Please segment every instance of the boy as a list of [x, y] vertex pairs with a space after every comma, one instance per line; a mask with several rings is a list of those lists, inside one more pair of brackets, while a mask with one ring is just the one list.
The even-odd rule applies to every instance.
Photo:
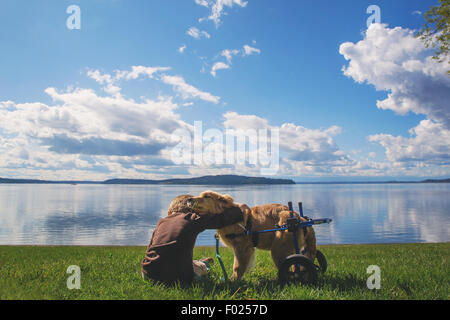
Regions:
[[219, 214], [210, 214], [212, 213], [200, 214], [190, 212], [187, 202], [192, 196], [190, 195], [183, 195], [175, 198], [172, 202], [169, 208], [168, 216], [160, 219], [153, 233], [151, 241], [147, 248], [146, 255], [141, 264], [141, 271], [144, 279], [148, 278], [170, 284], [176, 281], [184, 283], [189, 283], [193, 280], [205, 274], [208, 268], [208, 262], [212, 263], [212, 258], [208, 258], [197, 261], [193, 261], [193, 250], [198, 234], [207, 229], [219, 229], [238, 222], [243, 221], [243, 213], [239, 207], [232, 207]]

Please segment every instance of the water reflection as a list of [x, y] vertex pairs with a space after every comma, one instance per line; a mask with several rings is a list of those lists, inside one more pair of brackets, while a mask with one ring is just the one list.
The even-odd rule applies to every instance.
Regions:
[[[275, 202], [284, 203], [302, 201], [305, 215], [316, 218], [327, 217], [334, 219], [332, 224], [315, 227], [319, 244], [334, 243], [436, 242], [445, 242], [450, 240], [449, 227], [450, 185], [444, 184], [302, 185], [216, 187], [208, 186], [144, 186], [122, 185], [17, 185], [0, 184], [0, 244], [77, 244], [116, 245], [146, 245], [159, 218], [166, 215], [169, 202], [179, 194], [197, 194], [207, 189], [232, 195], [237, 202], [245, 203], [251, 206], [259, 204]], [[214, 229], [201, 234], [196, 242], [200, 245], [213, 245]]]

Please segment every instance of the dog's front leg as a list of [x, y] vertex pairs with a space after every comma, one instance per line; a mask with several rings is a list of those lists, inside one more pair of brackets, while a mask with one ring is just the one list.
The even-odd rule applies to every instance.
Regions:
[[232, 281], [237, 280], [242, 278], [244, 274], [251, 266], [254, 260], [255, 247], [254, 249], [252, 245], [238, 248], [234, 248], [234, 258], [233, 273], [231, 279]]

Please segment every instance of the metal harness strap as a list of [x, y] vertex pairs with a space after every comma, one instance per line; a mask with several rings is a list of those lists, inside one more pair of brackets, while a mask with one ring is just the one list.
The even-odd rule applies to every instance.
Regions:
[[237, 233], [228, 234], [225, 236], [229, 239], [233, 239], [237, 237], [245, 236], [250, 235], [252, 240], [253, 247], [257, 247], [259, 240], [259, 233], [257, 232], [251, 232], [252, 226], [251, 216], [248, 216], [248, 217], [244, 232], [240, 233], [237, 234]]

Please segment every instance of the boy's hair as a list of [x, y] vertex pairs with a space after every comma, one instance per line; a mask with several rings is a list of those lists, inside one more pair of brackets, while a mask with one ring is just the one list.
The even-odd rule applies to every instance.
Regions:
[[179, 212], [182, 213], [186, 213], [191, 212], [192, 209], [189, 208], [186, 201], [194, 196], [187, 194], [185, 195], [180, 195], [173, 199], [169, 207], [168, 211], [168, 215], [170, 215], [173, 213]]

